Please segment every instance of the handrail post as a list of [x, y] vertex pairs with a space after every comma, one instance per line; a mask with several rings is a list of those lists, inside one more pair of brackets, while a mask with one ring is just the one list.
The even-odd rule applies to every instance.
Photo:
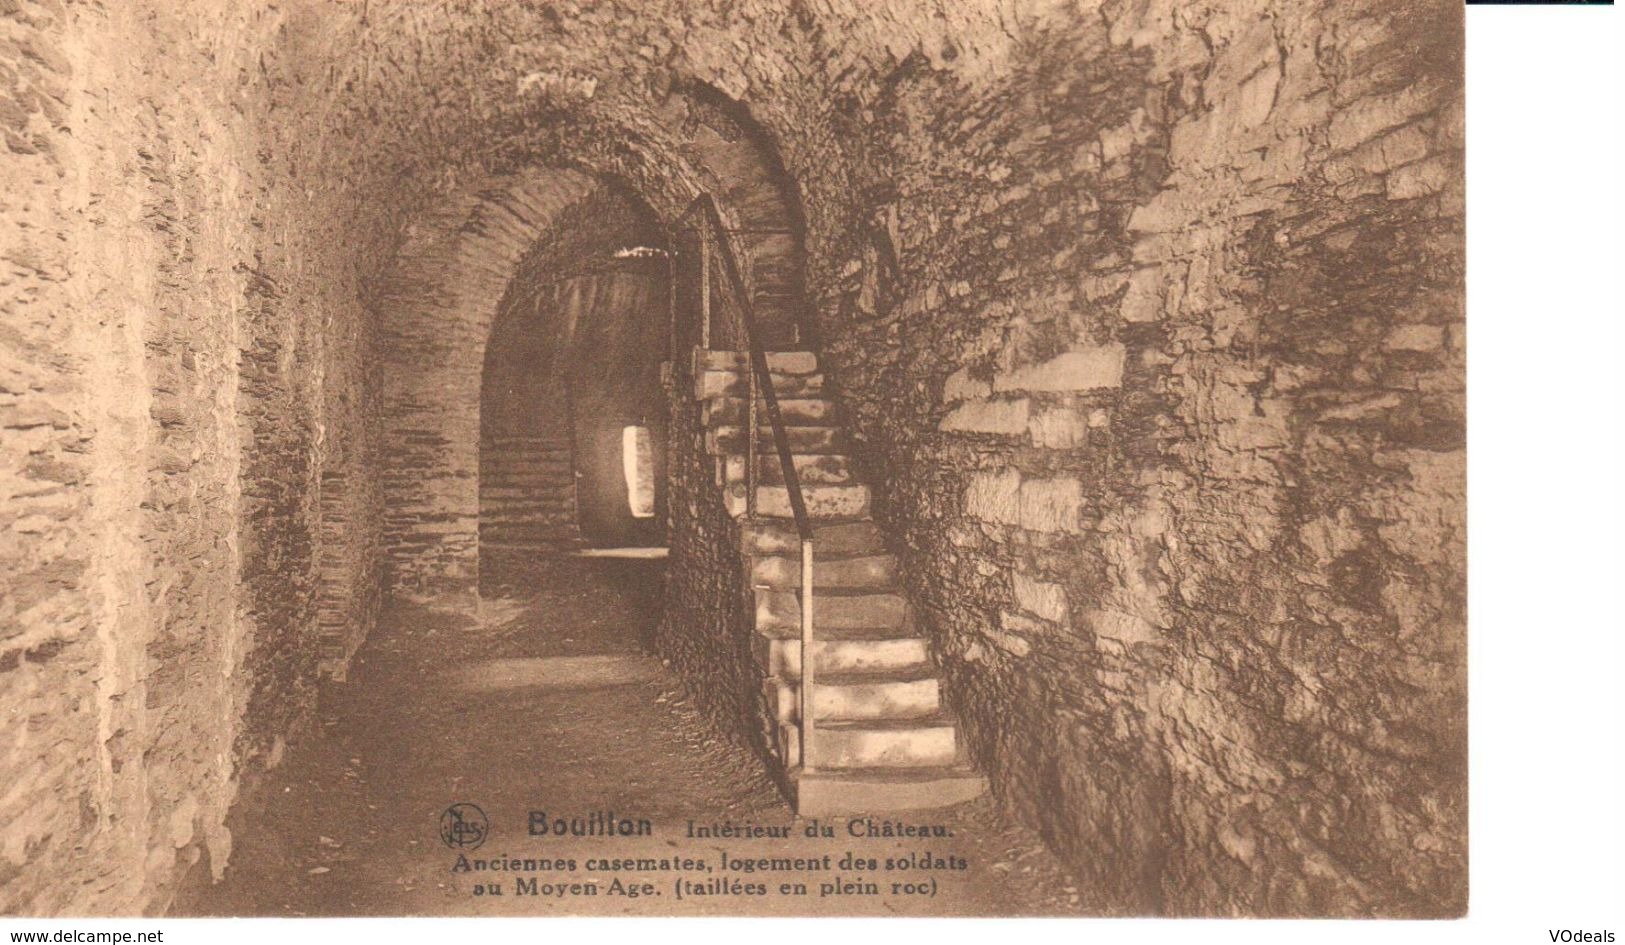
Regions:
[[677, 279], [677, 258], [680, 239], [675, 232], [668, 231], [667, 244], [669, 251], [666, 255], [667, 269], [668, 341], [668, 359], [672, 366], [671, 370], [675, 373], [680, 352]]
[[752, 364], [745, 372], [748, 378], [746, 387], [747, 405], [743, 418], [747, 429], [747, 448], [745, 477], [747, 493], [747, 514], [754, 517], [757, 509], [757, 491], [759, 475], [759, 462], [757, 403], [760, 382]]
[[710, 350], [711, 308], [711, 253], [709, 229], [709, 221], [703, 221], [699, 229], [700, 251], [701, 327], [700, 347], [704, 350]]
[[746, 410], [743, 417], [747, 430], [746, 484], [748, 515], [756, 514], [756, 491], [759, 471], [756, 404], [759, 398], [771, 431], [801, 547], [801, 611], [800, 766], [804, 773], [813, 771], [816, 731], [814, 692], [816, 674], [813, 655], [814, 635], [814, 534], [772, 378], [770, 365], [756, 335], [753, 305], [714, 198], [708, 194], [700, 194], [683, 216], [700, 211], [702, 301], [702, 348], [710, 349], [710, 254], [715, 248], [728, 294], [737, 309], [737, 324], [731, 327], [740, 335], [733, 343], [744, 348]]
[[813, 542], [805, 537], [801, 542], [801, 579], [802, 591], [800, 628], [801, 640], [801, 680], [800, 695], [801, 743], [800, 761], [803, 773], [814, 771], [815, 711], [814, 698], [815, 674], [813, 644], [814, 640], [813, 607]]

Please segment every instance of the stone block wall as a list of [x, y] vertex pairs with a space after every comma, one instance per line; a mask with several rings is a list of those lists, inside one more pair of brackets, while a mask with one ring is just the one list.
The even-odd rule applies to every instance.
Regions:
[[1030, 55], [977, 97], [939, 69], [905, 68], [865, 128], [866, 173], [895, 195], [851, 226], [846, 259], [821, 266], [829, 354], [917, 599], [930, 620], [979, 757], [1003, 797], [1040, 829], [1109, 908], [1126, 912], [1450, 915], [1465, 909], [1465, 791], [1461, 8], [1446, 4], [1173, 6], [1104, 4], [1100, 21], [1034, 38]]

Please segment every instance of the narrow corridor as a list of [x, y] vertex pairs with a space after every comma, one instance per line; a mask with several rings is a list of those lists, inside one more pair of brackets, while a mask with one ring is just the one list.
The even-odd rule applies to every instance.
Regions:
[[[830, 838], [809, 839], [749, 749], [717, 736], [679, 693], [675, 679], [644, 646], [660, 608], [660, 561], [554, 558], [536, 562], [530, 594], [485, 601], [472, 613], [397, 603], [355, 660], [349, 681], [324, 689], [315, 739], [288, 748], [285, 760], [235, 814], [233, 860], [223, 883], [186, 892], [174, 907], [177, 914], [389, 915], [394, 914], [1052, 914], [1080, 910], [1078, 893], [1034, 837], [1000, 819], [988, 798], [948, 811], [899, 816], [890, 823], [944, 826], [951, 837], [903, 839], [853, 838], [839, 819]], [[616, 819], [649, 820], [648, 836], [530, 837], [526, 826], [532, 811], [546, 811], [548, 820], [613, 812]], [[441, 815], [454, 803], [477, 804], [491, 824], [488, 840], [459, 852], [441, 839]], [[472, 862], [511, 857], [574, 861], [575, 869], [453, 872], [460, 852]], [[840, 866], [848, 851], [861, 859], [931, 855], [939, 869], [853, 871]], [[699, 827], [722, 823], [788, 830], [789, 838], [689, 838], [689, 822]], [[699, 868], [606, 872], [592, 869], [593, 858], [689, 859]], [[744, 860], [826, 857], [828, 871], [746, 871]], [[928, 886], [935, 879], [936, 895], [890, 893], [892, 881]], [[736, 880], [767, 892], [703, 893]], [[635, 898], [611, 892], [616, 879], [628, 890], [649, 882], [654, 890]], [[675, 882], [697, 882], [702, 894], [677, 901]], [[820, 897], [821, 881], [849, 883], [844, 893]], [[806, 882], [806, 895], [780, 895], [780, 883]], [[474, 895], [486, 883], [501, 886], [502, 896]], [[537, 895], [518, 894], [534, 878]]]

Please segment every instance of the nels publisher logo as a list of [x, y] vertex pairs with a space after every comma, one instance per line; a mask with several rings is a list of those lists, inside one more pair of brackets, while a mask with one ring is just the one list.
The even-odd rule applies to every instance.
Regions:
[[446, 809], [440, 817], [440, 837], [448, 848], [463, 850], [477, 849], [483, 844], [489, 832], [489, 821], [482, 809], [471, 803], [456, 803]]

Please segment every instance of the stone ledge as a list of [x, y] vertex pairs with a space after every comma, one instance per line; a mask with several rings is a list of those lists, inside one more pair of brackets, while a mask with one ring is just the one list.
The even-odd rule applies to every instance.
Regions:
[[1126, 351], [1122, 343], [1111, 343], [1103, 346], [1074, 349], [1043, 362], [996, 376], [993, 385], [995, 391], [1061, 392], [1116, 388], [1121, 386]]

